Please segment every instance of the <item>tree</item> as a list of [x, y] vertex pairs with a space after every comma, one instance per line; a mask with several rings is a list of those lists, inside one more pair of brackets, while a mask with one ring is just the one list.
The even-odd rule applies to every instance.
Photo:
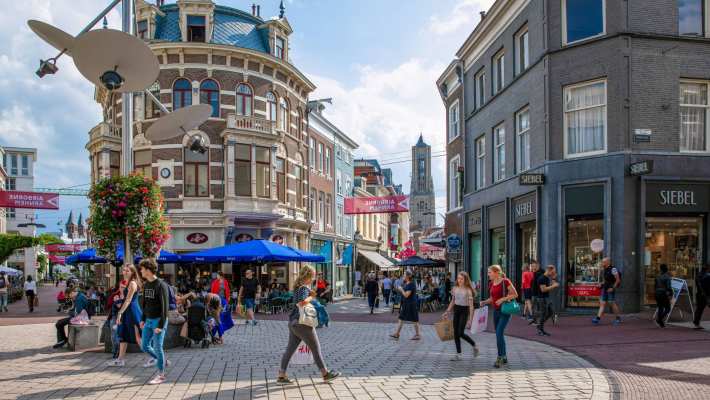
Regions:
[[48, 233], [43, 233], [38, 236], [38, 237], [43, 245], [54, 244], [64, 244], [64, 242], [59, 238], [52, 234]]
[[4, 263], [15, 250], [39, 245], [52, 244], [61, 244], [62, 242], [52, 235], [48, 234], [42, 234], [38, 237], [32, 237], [13, 234], [0, 234], [0, 264]]

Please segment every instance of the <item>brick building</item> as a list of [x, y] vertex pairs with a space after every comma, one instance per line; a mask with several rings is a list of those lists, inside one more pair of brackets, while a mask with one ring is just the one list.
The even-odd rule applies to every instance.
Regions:
[[509, 276], [519, 283], [522, 266], [533, 258], [557, 266], [562, 286], [553, 296], [562, 308], [592, 310], [598, 303], [601, 259], [608, 255], [624, 275], [618, 301], [627, 312], [653, 303], [653, 282], [661, 263], [668, 264], [673, 275], [688, 281], [692, 293], [695, 273], [708, 259], [708, 213], [710, 209], [710, 184], [706, 172], [710, 166], [707, 116], [710, 79], [710, 38], [707, 1], [682, 1], [651, 0], [640, 2], [592, 1], [496, 0], [456, 54], [456, 60], [438, 82], [450, 121], [458, 119], [450, 114], [459, 112], [464, 148], [457, 153], [454, 140], [448, 149], [460, 156], [465, 167], [462, 215], [466, 269], [481, 278], [484, 265], [501, 264]]

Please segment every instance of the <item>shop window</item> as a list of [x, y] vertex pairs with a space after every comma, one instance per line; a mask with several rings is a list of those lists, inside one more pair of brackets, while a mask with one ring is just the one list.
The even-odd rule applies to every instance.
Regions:
[[184, 197], [205, 197], [209, 196], [209, 152], [200, 153], [185, 149], [184, 152]]
[[709, 105], [708, 98], [708, 82], [686, 81], [680, 83], [680, 151], [687, 152], [704, 152], [708, 151], [708, 126], [707, 122]]
[[211, 105], [212, 109], [212, 117], [220, 117], [219, 85], [212, 79], [207, 79], [202, 82], [200, 86], [200, 104], [207, 104]]
[[597, 307], [599, 299], [598, 285], [603, 281], [601, 262], [603, 257], [603, 252], [596, 252], [592, 250], [592, 242], [596, 240], [604, 241], [604, 226], [603, 215], [594, 215], [567, 217], [566, 226], [566, 252], [568, 269], [567, 274], [567, 307]]
[[270, 157], [270, 148], [257, 146], [255, 148], [256, 174], [256, 193], [258, 197], [268, 198], [271, 196], [270, 193], [271, 182], [270, 167], [271, 162]]
[[145, 177], [152, 178], [152, 154], [151, 150], [142, 150], [134, 152], [134, 159], [135, 171], [141, 174]]
[[505, 85], [505, 70], [504, 66], [505, 62], [505, 53], [503, 49], [493, 57], [492, 68], [492, 95], [494, 95], [501, 91]]
[[237, 144], [235, 147], [235, 192], [237, 196], [251, 196], [251, 145]]
[[470, 248], [470, 276], [475, 288], [479, 288], [478, 292], [480, 293], [480, 284], [482, 276], [481, 234], [480, 233], [470, 234], [469, 244]]
[[705, 36], [705, 15], [708, 4], [708, 0], [678, 0], [678, 30], [680, 35], [695, 36]]
[[570, 44], [582, 40], [597, 37], [605, 34], [605, 6], [606, 0], [563, 0], [562, 4], [563, 10], [562, 24], [563, 26], [563, 44]]
[[565, 87], [564, 92], [564, 120], [565, 142], [565, 157], [574, 157], [604, 153], [606, 149], [607, 122], [606, 117], [606, 80], [602, 80]]
[[530, 119], [529, 108], [526, 108], [516, 114], [516, 119], [517, 155], [516, 165], [517, 165], [517, 173], [523, 172], [529, 169], [531, 165], [530, 160]]
[[[537, 236], [536, 221], [529, 221], [523, 223], [517, 224], [517, 237], [519, 253], [518, 254], [518, 259], [521, 266], [529, 263], [534, 260], [537, 260]], [[520, 272], [518, 276], [523, 276]]]
[[187, 17], [187, 41], [192, 42], [206, 42], [206, 35], [205, 16], [189, 15]]
[[485, 187], [485, 152], [486, 154], [485, 145], [485, 136], [483, 135], [477, 139], [475, 143], [476, 159], [476, 189], [479, 190]]
[[236, 93], [236, 111], [237, 115], [244, 116], [251, 116], [253, 107], [253, 93], [251, 87], [247, 85], [242, 83], [237, 86]]
[[515, 39], [515, 46], [516, 48], [515, 55], [517, 58], [515, 63], [516, 65], [516, 74], [519, 74], [524, 71], [529, 67], [530, 56], [529, 55], [529, 34], [527, 25], [516, 34]]
[[280, 203], [286, 203], [286, 184], [285, 163], [285, 159], [277, 157], [275, 162], [276, 180], [277, 192], [278, 198]]
[[501, 180], [505, 179], [506, 175], [505, 166], [506, 159], [505, 154], [505, 128], [503, 124], [502, 124], [495, 128], [493, 134], [494, 138], [494, 182], [497, 182]]
[[177, 109], [192, 105], [192, 87], [190, 82], [186, 79], [181, 78], [175, 81], [173, 85], [173, 111], [177, 110]]
[[491, 249], [490, 256], [491, 264], [495, 264], [500, 265], [504, 272], [508, 274], [507, 268], [506, 247], [506, 234], [504, 226], [499, 228], [491, 229], [490, 232], [490, 251]]

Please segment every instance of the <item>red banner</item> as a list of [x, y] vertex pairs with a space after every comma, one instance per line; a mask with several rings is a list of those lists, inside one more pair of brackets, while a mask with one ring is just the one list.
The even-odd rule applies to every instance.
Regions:
[[344, 203], [344, 214], [360, 214], [381, 213], [404, 212], [409, 211], [409, 196], [403, 195], [398, 195], [396, 196], [374, 197], [357, 197], [345, 198]]
[[58, 256], [50, 254], [48, 257], [50, 263], [55, 264], [60, 264], [64, 265], [65, 263], [65, 257], [63, 256]]
[[22, 192], [19, 191], [0, 191], [0, 207], [31, 209], [43, 209], [58, 210], [59, 194], [55, 193]]
[[567, 295], [574, 297], [599, 297], [601, 294], [601, 290], [598, 285], [594, 284], [572, 284], [567, 286]]
[[60, 253], [71, 252], [69, 253], [77, 252], [83, 250], [84, 246], [80, 244], [49, 244], [45, 246], [45, 251], [52, 253]]

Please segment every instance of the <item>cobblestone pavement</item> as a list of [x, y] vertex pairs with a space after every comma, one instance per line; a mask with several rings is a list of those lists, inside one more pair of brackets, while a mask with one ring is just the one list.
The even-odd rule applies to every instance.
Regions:
[[293, 366], [289, 371], [296, 384], [285, 387], [276, 386], [274, 380], [287, 336], [286, 323], [282, 321], [262, 321], [257, 327], [240, 325], [228, 332], [225, 345], [208, 349], [175, 349], [168, 352], [172, 365], [168, 370], [168, 382], [158, 386], [145, 385], [154, 370], [141, 368], [146, 357], [138, 354], [129, 354], [126, 368], [105, 367], [108, 355], [97, 352], [72, 353], [50, 349], [54, 334], [52, 324], [42, 324], [0, 327], [0, 399], [88, 398], [117, 400], [126, 399], [422, 399], [610, 399], [610, 385], [602, 371], [580, 357], [544, 344], [508, 337], [509, 366], [499, 371], [492, 368], [496, 353], [494, 336], [488, 332], [476, 336], [482, 354], [474, 360], [469, 349], [465, 361], [450, 361], [454, 342], [440, 342], [431, 326], [423, 327], [423, 341], [410, 342], [411, 328], [406, 326], [400, 341], [387, 340], [387, 336], [393, 328], [393, 324], [334, 322], [329, 328], [318, 330], [328, 367], [342, 371], [343, 377], [330, 384], [323, 384], [314, 366]]

